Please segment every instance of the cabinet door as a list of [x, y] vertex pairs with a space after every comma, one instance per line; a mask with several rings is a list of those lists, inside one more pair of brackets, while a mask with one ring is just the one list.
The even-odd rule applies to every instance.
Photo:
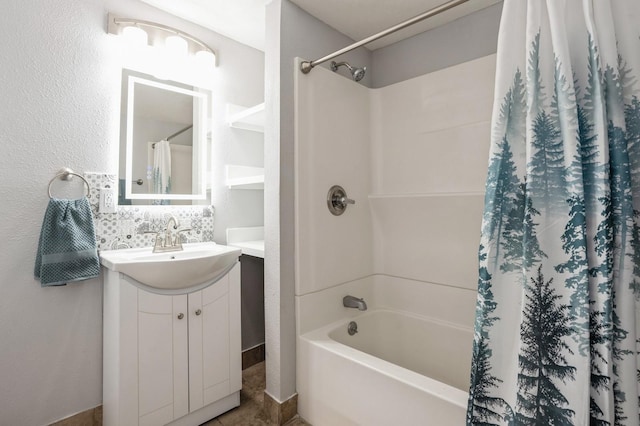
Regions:
[[140, 426], [165, 424], [188, 413], [188, 325], [187, 296], [168, 296], [158, 295], [138, 290], [138, 370], [139, 390], [138, 394], [139, 404], [138, 410]]
[[240, 308], [239, 265], [235, 266], [229, 274], [211, 286], [201, 291], [188, 295], [189, 313], [189, 347], [190, 411], [194, 411], [227, 396], [241, 388]]

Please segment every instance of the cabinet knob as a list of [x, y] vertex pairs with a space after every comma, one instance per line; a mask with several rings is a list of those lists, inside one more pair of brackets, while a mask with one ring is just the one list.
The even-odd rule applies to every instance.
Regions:
[[179, 313], [177, 316], [178, 319], [180, 320], [184, 318], [184, 314], [183, 313]]
[[199, 314], [200, 316], [202, 312], [201, 309], [197, 309], [195, 312], [195, 314], [199, 316]]

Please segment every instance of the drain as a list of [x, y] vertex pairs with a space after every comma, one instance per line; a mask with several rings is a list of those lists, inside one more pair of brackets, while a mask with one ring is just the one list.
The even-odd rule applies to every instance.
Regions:
[[348, 325], [348, 334], [352, 336], [358, 332], [358, 326], [356, 322], [355, 321], [351, 321]]

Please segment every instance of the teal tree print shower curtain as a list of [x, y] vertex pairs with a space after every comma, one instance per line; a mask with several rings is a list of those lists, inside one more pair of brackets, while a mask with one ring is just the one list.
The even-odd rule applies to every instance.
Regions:
[[492, 137], [479, 258], [478, 293], [467, 425], [639, 425], [640, 275], [640, 0], [505, 0], [500, 30]]

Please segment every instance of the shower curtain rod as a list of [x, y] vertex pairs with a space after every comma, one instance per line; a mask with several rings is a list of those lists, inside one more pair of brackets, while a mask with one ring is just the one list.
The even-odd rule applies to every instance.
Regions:
[[[193, 128], [193, 125], [190, 125], [169, 136], [164, 139], [164, 140], [169, 141], [173, 138]], [[154, 149], [155, 149], [156, 142], [155, 142], [151, 144], [153, 150]]]
[[469, 1], [470, 0], [453, 0], [429, 10], [421, 14], [407, 20], [403, 22], [346, 47], [314, 61], [303, 61], [300, 66], [302, 73], [306, 74], [310, 72], [315, 66], [362, 46], [393, 33], [412, 25], [421, 21], [439, 14]]
[[190, 125], [186, 127], [171, 135], [166, 138], [167, 142], [168, 141], [177, 136], [187, 131], [192, 128], [193, 128], [193, 125]]

